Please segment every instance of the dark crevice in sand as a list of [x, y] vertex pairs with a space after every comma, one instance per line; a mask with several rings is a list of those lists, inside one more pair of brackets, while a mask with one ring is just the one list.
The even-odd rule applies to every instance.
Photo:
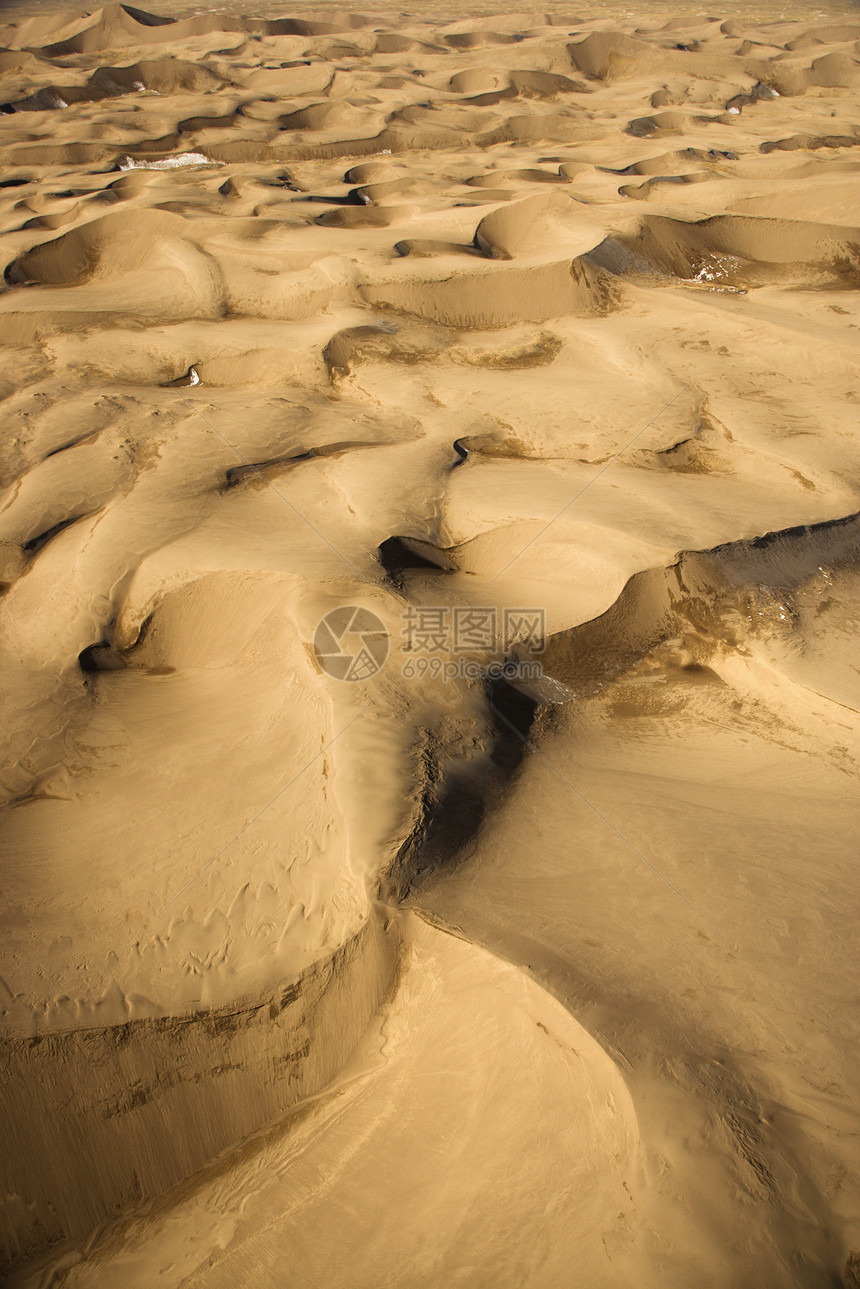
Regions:
[[82, 650], [78, 658], [79, 665], [83, 674], [90, 675], [108, 671], [116, 671], [124, 669], [127, 664], [124, 658], [115, 649], [110, 642], [102, 641], [89, 646]]
[[[794, 874], [802, 905], [766, 889], [768, 851], [750, 875], [736, 855], [703, 856], [709, 909], [732, 935], [731, 951], [691, 953], [685, 976], [653, 945], [667, 925], [622, 887], [590, 886], [614, 917], [566, 956], [543, 936], [561, 902], [568, 924], [598, 917], [579, 890], [605, 862], [526, 777], [542, 761], [543, 735], [589, 708], [614, 729], [655, 677], [717, 709], [746, 661], [784, 644], [809, 692], [827, 671], [801, 670], [858, 559], [858, 515], [724, 543], [723, 537], [853, 507], [849, 418], [829, 392], [855, 321], [815, 292], [857, 287], [860, 235], [845, 195], [859, 133], [848, 117], [860, 27], [804, 30], [797, 43], [717, 21], [624, 33], [547, 15], [432, 21], [335, 13], [273, 19], [211, 11], [181, 21], [116, 4], [92, 13], [43, 14], [3, 38], [25, 47], [0, 51], [7, 247], [3, 327], [3, 394], [10, 418], [3, 477], [16, 480], [0, 555], [10, 673], [23, 687], [11, 705], [9, 791], [7, 879], [14, 890], [0, 1000], [7, 1019], [3, 1233], [9, 1259], [75, 1237], [199, 1168], [331, 1078], [394, 978], [391, 931], [374, 920], [352, 938], [378, 883], [392, 901], [431, 900], [507, 814], [515, 907], [484, 937], [524, 968], [543, 963], [560, 996], [625, 1070], [664, 1063], [640, 1104], [680, 1088], [707, 1121], [708, 1160], [731, 1157], [740, 1183], [688, 1200], [682, 1172], [697, 1131], [681, 1118], [649, 1139], [659, 1158], [655, 1229], [629, 1236], [645, 1280], [737, 1282], [814, 1285], [839, 1284], [850, 1174], [839, 1155], [843, 1131], [834, 984], [794, 995], [823, 1036], [815, 1063], [798, 1054], [806, 1037], [766, 1008], [748, 1024], [746, 986], [787, 981], [803, 954], [827, 956], [840, 928], [814, 884], [841, 875], [814, 846]], [[280, 478], [281, 499], [311, 515], [368, 573], [347, 590], [396, 615], [414, 587], [467, 604], [490, 567], [513, 566], [508, 601], [532, 595], [573, 627], [552, 634], [533, 688], [514, 664], [484, 688], [401, 686], [393, 667], [366, 692], [396, 730], [392, 756], [371, 738], [359, 771], [313, 722], [344, 694], [308, 667], [293, 619], [344, 593], [343, 559], [333, 573], [266, 484]], [[235, 787], [243, 818], [264, 816], [256, 843], [192, 889], [187, 910], [167, 923], [151, 889], [176, 888]], [[782, 332], [763, 326], [759, 301], [640, 289], [666, 286], [787, 296], [771, 308], [781, 328], [819, 326], [817, 421]], [[730, 409], [703, 434], [676, 418], [627, 452], [626, 422], [644, 423], [661, 402], [667, 373]], [[648, 819], [669, 851], [694, 816], [720, 809], [705, 790], [689, 810], [663, 744]], [[322, 769], [293, 814], [274, 825], [264, 778], [306, 740]], [[581, 1232], [574, 1191], [544, 1171], [534, 1186], [548, 1249]], [[764, 970], [742, 929], [745, 899], [765, 890], [780, 936]], [[231, 438], [232, 457], [171, 412], [203, 373], [211, 422]], [[832, 1194], [805, 1173], [799, 1114], [765, 1090], [769, 1068], [820, 1134], [814, 1166], [832, 1178]], [[340, 846], [334, 801], [354, 773], [372, 806]], [[149, 936], [163, 974], [112, 952], [116, 927]], [[108, 496], [96, 541], [61, 540], [42, 560], [28, 560]], [[485, 1234], [518, 1269], [539, 1255], [502, 1219]], [[718, 1231], [717, 1257], [686, 1248], [671, 1217], [686, 1202], [691, 1229]], [[626, 996], [613, 975], [578, 960], [611, 949], [640, 976]], [[75, 397], [118, 386], [104, 437]], [[321, 394], [299, 426], [274, 423], [301, 384]], [[412, 816], [398, 831], [373, 798], [376, 777]], [[192, 1235], [217, 1280], [223, 1248], [204, 1227]], [[476, 870], [474, 896], [492, 924], [499, 892]], [[625, 452], [574, 515], [550, 503], [585, 489]], [[557, 839], [543, 892], [523, 887]], [[124, 490], [128, 460], [146, 463], [133, 503]], [[464, 933], [480, 944], [484, 928], [463, 899]], [[352, 463], [347, 453], [397, 443], [403, 449]], [[556, 513], [545, 562], [533, 531]], [[597, 1234], [609, 1259], [613, 1218], [607, 1206]], [[66, 905], [90, 919], [77, 944]], [[205, 797], [226, 763], [224, 801]], [[176, 665], [177, 683], [137, 682]], [[845, 1285], [860, 1283], [856, 1254], [848, 1257]], [[261, 1285], [284, 1277], [281, 1264], [260, 1271]], [[245, 926], [260, 957], [243, 962]], [[475, 1277], [496, 1274], [476, 1251]], [[741, 725], [726, 705], [722, 730]]]
[[[419, 760], [421, 785], [415, 821], [408, 837], [403, 842], [381, 887], [383, 900], [395, 903], [403, 900], [464, 859], [489, 810], [497, 804], [506, 786], [522, 764], [527, 738], [540, 713], [537, 702], [508, 683], [502, 676], [486, 681], [487, 710], [489, 719], [487, 752], [470, 759], [449, 759], [433, 734], [427, 731]], [[544, 711], [542, 724], [551, 718]]]
[[402, 591], [404, 584], [402, 574], [408, 569], [429, 569], [435, 572], [450, 572], [454, 567], [446, 552], [428, 542], [409, 537], [393, 536], [381, 543], [378, 549], [378, 558], [384, 569], [388, 579], [397, 590]]
[[53, 525], [48, 529], [31, 538], [22, 544], [22, 549], [30, 555], [34, 555], [38, 553], [54, 538], [71, 526], [95, 512], [88, 512], [84, 514], [64, 519]]
[[255, 463], [249, 463], [238, 466], [230, 467], [226, 472], [224, 488], [230, 489], [256, 478], [263, 480], [308, 461], [340, 456], [353, 451], [381, 446], [381, 444], [357, 440], [329, 443]]

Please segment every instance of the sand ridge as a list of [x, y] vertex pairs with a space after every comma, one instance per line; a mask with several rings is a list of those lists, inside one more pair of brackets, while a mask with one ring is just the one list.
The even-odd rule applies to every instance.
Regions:
[[[576, 17], [559, 10], [480, 14], [143, 10], [114, 5], [6, 13], [0, 31], [0, 312], [3, 823], [0, 850], [6, 906], [0, 972], [10, 1141], [4, 1164], [4, 1256], [56, 1284], [284, 1284], [281, 1248], [296, 1249], [293, 1285], [854, 1285], [858, 1274], [854, 956], [857, 728], [857, 335], [860, 24], [847, 16], [760, 22], [723, 16]], [[506, 681], [491, 678], [492, 649], [474, 646], [471, 674], [416, 671], [403, 624], [411, 614], [514, 608], [545, 613], [547, 650], [510, 649]], [[322, 618], [346, 605], [374, 614], [388, 651], [384, 668], [348, 685], [327, 674], [312, 646]], [[390, 1212], [412, 1176], [425, 1217], [399, 1229]], [[277, 1168], [265, 1182], [249, 1136], [263, 1131]], [[488, 1205], [486, 1186], [513, 1173], [518, 1150], [528, 1166]], [[51, 1116], [64, 1124], [61, 1168], [52, 1155]]]

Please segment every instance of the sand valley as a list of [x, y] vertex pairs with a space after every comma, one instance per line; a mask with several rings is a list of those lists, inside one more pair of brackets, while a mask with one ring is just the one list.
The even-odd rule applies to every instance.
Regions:
[[858, 837], [860, 542], [860, 12], [846, 4], [804, 15], [593, 11], [384, 10], [28, 5], [0, 12], [0, 628], [2, 937], [0, 941], [0, 1259], [7, 1284], [30, 1289], [856, 1289], [860, 1284]]

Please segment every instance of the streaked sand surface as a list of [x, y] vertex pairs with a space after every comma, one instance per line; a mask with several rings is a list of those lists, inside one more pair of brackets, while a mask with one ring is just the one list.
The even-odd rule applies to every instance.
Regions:
[[[0, 30], [0, 207], [4, 276], [0, 291], [2, 768], [3, 1247], [14, 1285], [496, 1288], [856, 1286], [860, 1281], [857, 1078], [858, 366], [860, 14], [845, 5], [739, 16], [612, 9], [403, 13], [175, 6], [155, 18], [118, 5], [89, 12], [53, 4], [8, 6]], [[472, 610], [545, 612], [546, 650], [438, 641], [419, 668], [404, 623]], [[363, 678], [344, 684], [320, 660], [318, 623], [347, 605], [379, 619]]]

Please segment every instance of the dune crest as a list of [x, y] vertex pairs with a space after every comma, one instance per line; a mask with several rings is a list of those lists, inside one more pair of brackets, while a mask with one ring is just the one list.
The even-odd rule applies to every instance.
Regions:
[[835, 1], [814, 17], [546, 11], [451, 12], [223, 7], [105, 5], [94, 10], [20, 2], [5, 7], [0, 24], [0, 493], [0, 861], [5, 899], [0, 964], [2, 1276], [15, 1286], [295, 1286], [502, 1289], [830, 1289], [860, 1284], [855, 843], [860, 742], [857, 338], [860, 28]]

